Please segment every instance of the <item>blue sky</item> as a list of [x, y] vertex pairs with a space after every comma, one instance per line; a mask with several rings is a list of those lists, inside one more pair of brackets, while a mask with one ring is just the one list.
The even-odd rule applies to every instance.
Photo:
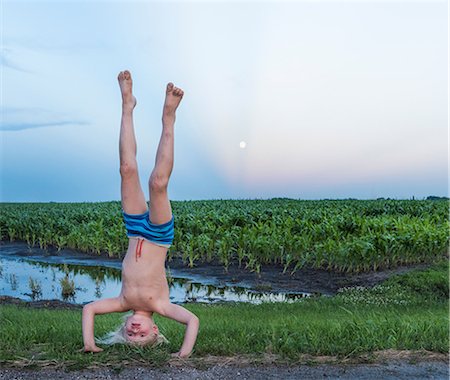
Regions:
[[[169, 187], [169, 195], [172, 200], [288, 197], [304, 199], [349, 198], [369, 199], [379, 197], [404, 198], [448, 195], [448, 100], [447, 3], [443, 1], [288, 1], [284, 2], [152, 1], [131, 2], [119, 1], [7, 1], [2, 2], [1, 99], [2, 110], [1, 141], [1, 201], [103, 201], [120, 199], [118, 144], [121, 99], [116, 77], [119, 70], [128, 69], [133, 73], [135, 94], [138, 100], [135, 121], [141, 182], [148, 199], [147, 179], [152, 169], [161, 128], [160, 119], [165, 84], [171, 80], [186, 91], [177, 116], [175, 140], [175, 164]], [[246, 148], [240, 148], [240, 141], [246, 141]]]

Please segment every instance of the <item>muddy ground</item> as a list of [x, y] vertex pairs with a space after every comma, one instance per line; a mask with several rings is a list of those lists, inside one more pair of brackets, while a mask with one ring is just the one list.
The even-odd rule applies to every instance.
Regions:
[[[201, 283], [207, 282], [218, 286], [241, 286], [256, 290], [279, 292], [303, 292], [315, 294], [332, 295], [336, 294], [339, 288], [358, 285], [367, 287], [371, 287], [383, 281], [393, 275], [407, 272], [411, 270], [427, 268], [430, 264], [425, 263], [401, 266], [397, 268], [385, 269], [356, 274], [348, 273], [337, 273], [323, 269], [303, 268], [298, 270], [293, 274], [283, 272], [283, 266], [271, 265], [263, 266], [259, 274], [240, 268], [236, 265], [231, 265], [227, 272], [220, 263], [200, 263], [191, 269], [179, 259], [174, 259], [166, 264], [173, 277], [188, 278]], [[52, 247], [44, 250], [37, 247], [28, 247], [27, 243], [15, 242], [7, 242], [1, 241], [0, 246], [1, 255], [9, 255], [42, 259], [47, 262], [70, 262], [88, 265], [98, 265], [121, 268], [121, 259], [107, 257], [107, 255], [98, 255], [82, 253], [71, 249], [64, 249], [58, 252], [56, 248]]]
[[[283, 267], [275, 265], [262, 267], [260, 274], [250, 272], [236, 266], [230, 267], [226, 273], [222, 265], [214, 264], [201, 264], [193, 268], [183, 269], [194, 275], [206, 273], [220, 282], [240, 286], [245, 285], [253, 289], [278, 292], [301, 292], [314, 293], [326, 295], [332, 295], [336, 294], [339, 288], [359, 285], [367, 287], [371, 287], [381, 282], [395, 274], [404, 273], [414, 269], [418, 269], [427, 268], [431, 264], [419, 264], [404, 266], [397, 268], [380, 270], [380, 271], [355, 274], [345, 273], [338, 273], [322, 269], [306, 268], [299, 269], [293, 274], [288, 273], [283, 273]], [[179, 270], [186, 267], [180, 260], [174, 260], [168, 264], [171, 270], [175, 269]]]

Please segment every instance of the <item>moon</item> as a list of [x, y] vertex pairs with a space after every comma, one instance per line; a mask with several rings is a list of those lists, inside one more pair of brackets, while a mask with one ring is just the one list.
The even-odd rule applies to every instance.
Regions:
[[246, 142], [245, 141], [241, 141], [239, 144], [240, 148], [243, 149], [246, 147]]

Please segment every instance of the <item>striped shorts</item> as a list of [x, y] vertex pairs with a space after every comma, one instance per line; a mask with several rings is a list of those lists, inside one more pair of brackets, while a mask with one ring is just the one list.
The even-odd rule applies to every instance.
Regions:
[[142, 214], [127, 214], [122, 209], [123, 217], [128, 237], [139, 237], [149, 241], [157, 245], [168, 248], [171, 246], [174, 238], [174, 218], [173, 214], [170, 221], [162, 224], [154, 224], [150, 221], [149, 210]]

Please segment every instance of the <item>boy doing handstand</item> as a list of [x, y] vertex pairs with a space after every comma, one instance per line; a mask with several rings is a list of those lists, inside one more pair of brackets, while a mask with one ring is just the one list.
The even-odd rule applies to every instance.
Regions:
[[99, 352], [103, 350], [96, 345], [94, 337], [94, 315], [116, 312], [132, 311], [132, 315], [128, 316], [121, 327], [110, 336], [110, 343], [117, 342], [140, 345], [153, 345], [165, 340], [153, 319], [154, 313], [174, 320], [186, 325], [184, 340], [180, 349], [174, 356], [185, 357], [190, 355], [195, 343], [199, 327], [199, 319], [192, 313], [181, 306], [172, 304], [169, 299], [169, 289], [166, 277], [165, 262], [167, 251], [174, 239], [174, 221], [167, 191], [169, 179], [172, 171], [174, 158], [174, 135], [175, 113], [184, 93], [170, 82], [167, 86], [162, 118], [162, 132], [157, 151], [155, 165], [149, 179], [149, 190], [150, 194], [149, 211], [139, 180], [136, 158], [136, 143], [133, 124], [133, 111], [137, 101], [132, 93], [132, 79], [129, 71], [119, 72], [118, 79], [122, 96], [122, 114], [119, 144], [122, 212], [129, 240], [128, 248], [122, 263], [122, 288], [120, 294], [116, 297], [98, 300], [83, 306], [82, 329], [85, 352]]

